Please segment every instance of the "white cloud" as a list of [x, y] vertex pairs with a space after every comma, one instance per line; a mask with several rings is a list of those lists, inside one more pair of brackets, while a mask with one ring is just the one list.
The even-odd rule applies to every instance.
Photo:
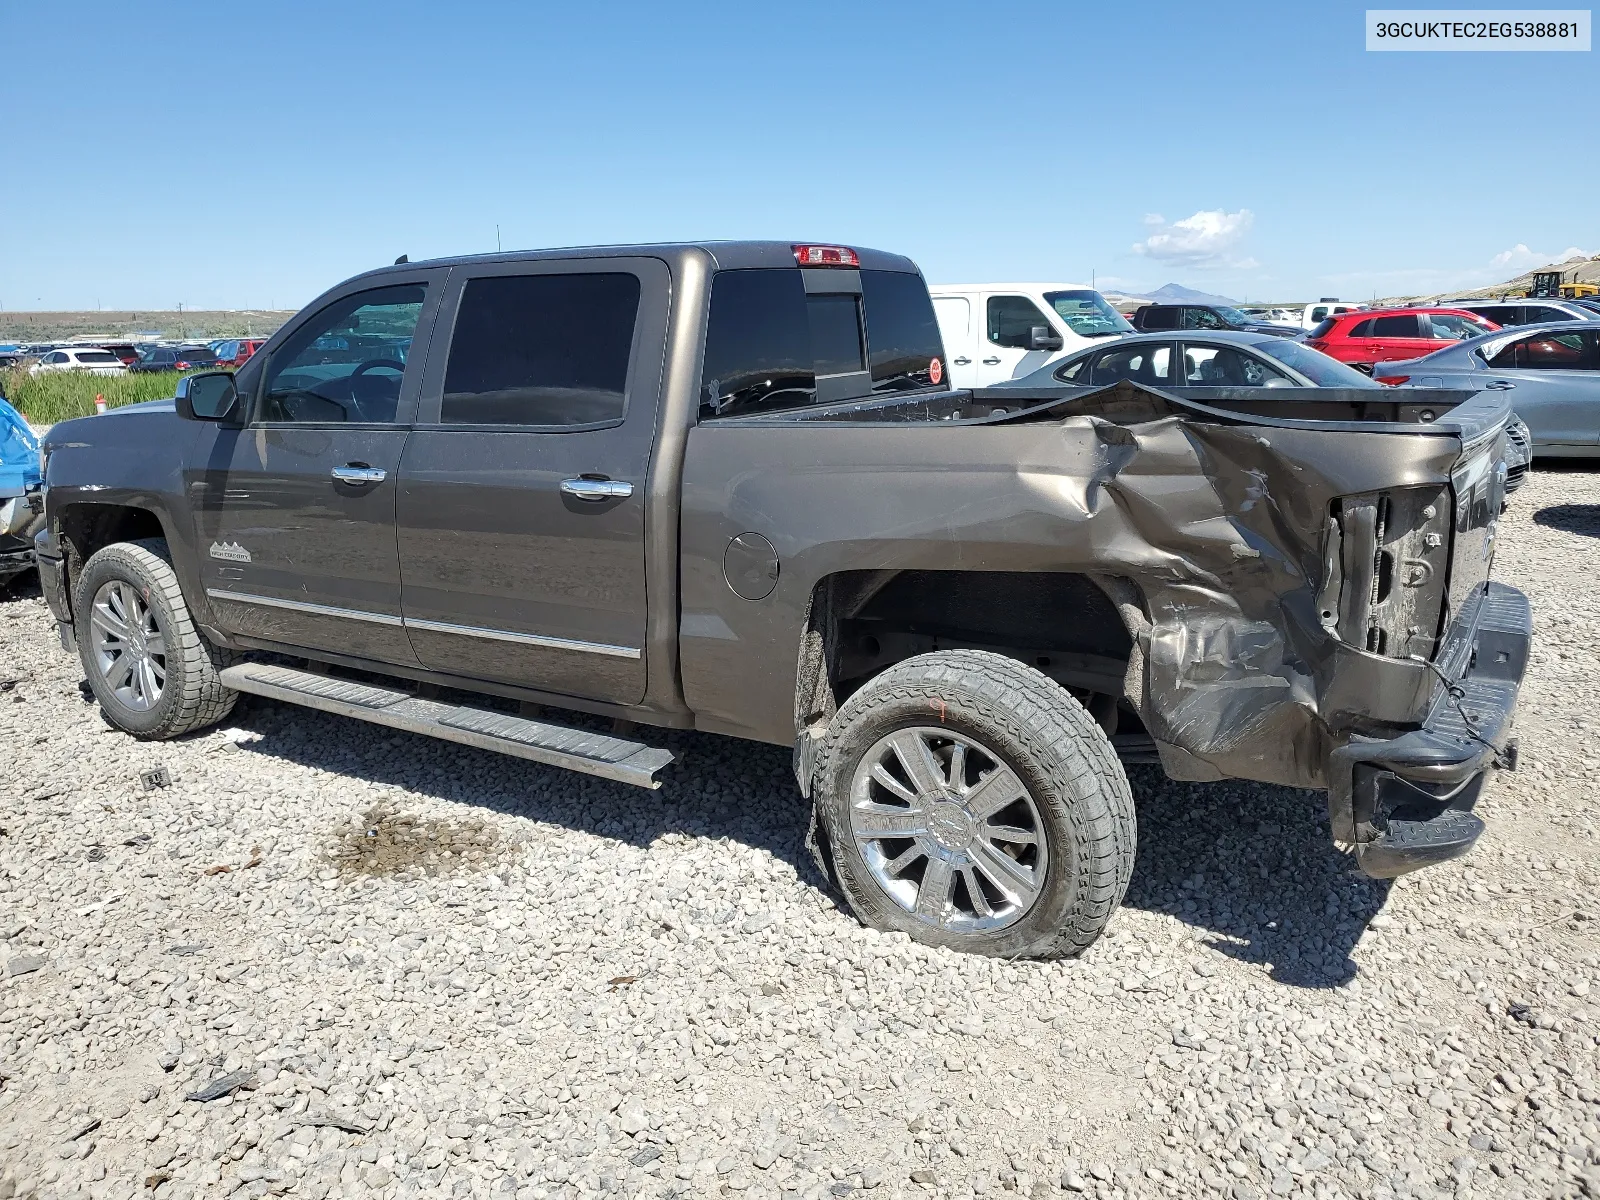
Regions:
[[1571, 246], [1558, 254], [1552, 255], [1533, 251], [1525, 244], [1519, 243], [1512, 248], [1495, 255], [1490, 261], [1490, 266], [1497, 269], [1509, 269], [1517, 273], [1548, 264], [1560, 264], [1575, 258], [1586, 259], [1592, 257], [1592, 252]]
[[1149, 258], [1195, 268], [1220, 267], [1251, 269], [1260, 265], [1253, 257], [1236, 258], [1233, 253], [1253, 224], [1254, 213], [1246, 208], [1231, 213], [1218, 209], [1201, 211], [1169, 224], [1161, 214], [1146, 214], [1143, 220], [1151, 232], [1147, 238], [1132, 245], [1133, 252]]

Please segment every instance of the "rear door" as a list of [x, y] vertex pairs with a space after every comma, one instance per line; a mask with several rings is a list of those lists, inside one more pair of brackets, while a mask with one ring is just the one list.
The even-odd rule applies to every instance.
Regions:
[[1362, 360], [1367, 363], [1383, 362], [1417, 357], [1434, 349], [1422, 335], [1417, 315], [1412, 313], [1373, 317], [1370, 333], [1370, 356]]
[[205, 590], [223, 628], [246, 637], [406, 665], [415, 663], [402, 623], [395, 531], [397, 473], [422, 374], [413, 346], [424, 348], [446, 272], [440, 269], [385, 277], [383, 286], [352, 287], [295, 324], [262, 366], [238, 376], [250, 414], [242, 427], [203, 423], [185, 475]]
[[655, 258], [622, 257], [501, 263], [456, 268], [452, 273], [415, 425], [400, 467], [398, 542], [406, 625], [418, 661], [435, 670], [614, 703], [638, 702], [646, 689], [645, 513], [648, 474], [663, 372], [671, 276], [665, 263]]

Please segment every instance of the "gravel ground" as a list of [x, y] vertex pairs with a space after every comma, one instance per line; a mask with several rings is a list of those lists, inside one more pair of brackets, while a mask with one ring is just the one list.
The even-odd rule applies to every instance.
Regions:
[[[1600, 1083], [1596, 1083], [1600, 858], [1593, 804], [1600, 683], [1593, 579], [1600, 576], [1600, 472], [1542, 471], [1514, 498], [1497, 571], [1533, 593], [1540, 636], [1522, 706], [1523, 770], [1495, 780], [1482, 805], [1490, 830], [1474, 856], [1386, 886], [1357, 876], [1328, 843], [1319, 796], [1256, 785], [1180, 785], [1140, 769], [1141, 849], [1131, 891], [1108, 936], [1079, 961], [1045, 964], [971, 959], [861, 929], [829, 896], [809, 863], [786, 750], [672, 734], [682, 760], [656, 794], [262, 701], [242, 703], [227, 727], [171, 744], [141, 744], [106, 728], [58, 647], [36, 591], [0, 601], [0, 743], [9, 747], [0, 836], [0, 1197], [388, 1196], [960, 1196], [1003, 1191], [1104, 1196], [1600, 1196]], [[160, 764], [171, 785], [145, 791], [138, 775]]]

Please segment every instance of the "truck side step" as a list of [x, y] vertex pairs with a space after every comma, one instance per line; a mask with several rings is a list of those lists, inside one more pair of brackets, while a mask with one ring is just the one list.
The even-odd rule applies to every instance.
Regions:
[[420, 698], [411, 692], [263, 663], [244, 663], [224, 668], [219, 680], [229, 688], [266, 697], [653, 789], [662, 786], [654, 775], [674, 760], [673, 752], [631, 740], [479, 708]]

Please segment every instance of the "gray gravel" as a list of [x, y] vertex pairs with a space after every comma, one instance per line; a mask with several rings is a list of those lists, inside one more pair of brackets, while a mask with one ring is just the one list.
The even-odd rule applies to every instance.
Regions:
[[[1540, 636], [1522, 712], [1523, 771], [1497, 779], [1483, 804], [1491, 830], [1474, 857], [1387, 886], [1357, 877], [1328, 844], [1318, 796], [1253, 785], [1181, 785], [1138, 771], [1142, 848], [1130, 896], [1107, 938], [1075, 963], [1009, 963], [961, 957], [862, 929], [825, 893], [808, 861], [786, 751], [688, 734], [669, 739], [683, 760], [656, 795], [266, 702], [243, 702], [227, 727], [172, 744], [141, 744], [106, 728], [57, 645], [36, 590], [0, 601], [0, 743], [8, 747], [0, 830], [0, 1197], [45, 1197], [782, 1196], [1030, 1194], [1116, 1196], [1600, 1196], [1595, 775], [1600, 772], [1599, 472], [1539, 472], [1513, 502], [1498, 570], [1533, 593]], [[160, 763], [172, 785], [144, 791], [137, 776]]]

